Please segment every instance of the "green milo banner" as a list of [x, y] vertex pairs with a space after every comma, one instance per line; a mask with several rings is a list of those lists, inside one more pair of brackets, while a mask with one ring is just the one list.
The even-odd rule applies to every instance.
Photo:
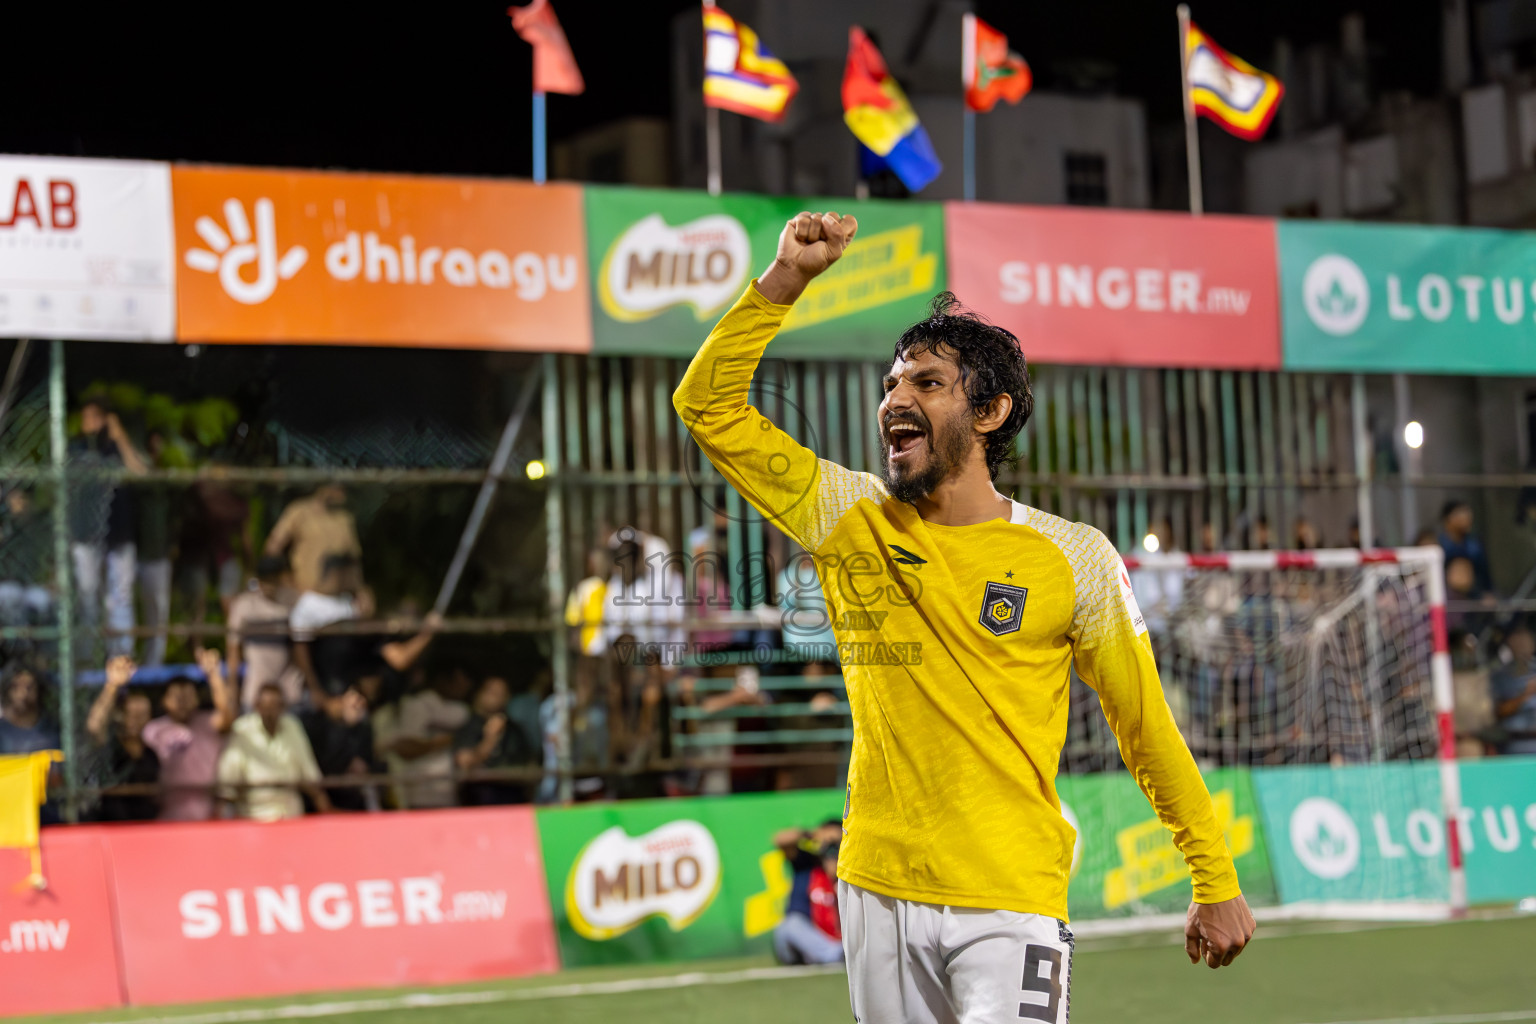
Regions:
[[[563, 963], [567, 966], [737, 956], [768, 951], [772, 930], [782, 919], [792, 879], [786, 862], [771, 840], [785, 828], [809, 828], [841, 815], [844, 795], [840, 789], [799, 792], [626, 802], [536, 811], [543, 858]], [[1080, 831], [1068, 904], [1071, 917], [1084, 919], [1183, 910], [1188, 904], [1191, 884], [1182, 856], [1129, 775], [1121, 774], [1058, 778], [1065, 813]], [[1207, 772], [1206, 780], [1249, 899], [1256, 903], [1273, 903], [1274, 892], [1249, 771], [1232, 769]]]
[[[546, 875], [564, 965], [678, 960], [766, 953], [791, 887], [790, 870], [771, 840], [783, 828], [809, 828], [842, 813], [842, 790], [812, 791], [613, 803], [536, 811]], [[1208, 771], [1204, 777], [1248, 899], [1255, 905], [1317, 901], [1444, 901], [1449, 891], [1436, 764], [1387, 764], [1332, 767], [1320, 765]], [[1064, 813], [1078, 831], [1068, 911], [1074, 920], [1182, 911], [1191, 891], [1184, 860], [1130, 776], [1122, 773], [1057, 778]], [[1472, 903], [1510, 902], [1536, 894], [1536, 758], [1508, 757], [1460, 764], [1464, 809], [1459, 828]]]
[[888, 356], [901, 331], [922, 317], [929, 298], [946, 287], [943, 207], [938, 203], [797, 198], [738, 194], [713, 197], [701, 192], [611, 187], [586, 187], [585, 210], [592, 289], [594, 354], [655, 354], [691, 358], [715, 322], [772, 260], [784, 222], [801, 210], [833, 210], [858, 217], [859, 234], [842, 258], [813, 284], [796, 305], [770, 351], [777, 358], [871, 358]]
[[[1069, 895], [1069, 915], [1075, 920], [1184, 910], [1190, 902], [1190, 874], [1168, 831], [1158, 820], [1141, 790], [1127, 773], [1058, 777], [1057, 786], [1064, 813], [1079, 831]], [[1221, 769], [1204, 773], [1217, 815], [1233, 854], [1245, 895], [1253, 904], [1274, 903], [1274, 888], [1249, 770]]]
[[782, 918], [792, 879], [783, 855], [772, 845], [773, 835], [786, 828], [809, 828], [842, 815], [843, 790], [811, 790], [799, 792], [623, 802], [535, 812], [562, 960], [564, 966], [690, 959], [768, 952], [772, 930]]
[[[1448, 898], [1448, 874], [1437, 765], [1420, 763], [1332, 767], [1304, 766], [1263, 770], [1253, 773], [1282, 902], [1318, 901], [1409, 900], [1443, 901]], [[1458, 831], [1466, 867], [1470, 903], [1507, 903], [1536, 894], [1536, 758], [1505, 757], [1459, 763], [1463, 809]]]
[[1286, 370], [1342, 370], [1471, 374], [1528, 374], [1536, 371], [1536, 233], [1488, 230], [1279, 221], [1278, 234], [1283, 326], [1283, 360]]

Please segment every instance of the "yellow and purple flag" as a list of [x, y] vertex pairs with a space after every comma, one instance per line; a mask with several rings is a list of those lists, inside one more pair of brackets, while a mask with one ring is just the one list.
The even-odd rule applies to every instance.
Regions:
[[1277, 110], [1284, 93], [1283, 84], [1274, 76], [1259, 70], [1227, 52], [1191, 23], [1185, 38], [1186, 79], [1190, 102], [1195, 113], [1205, 116], [1240, 138], [1254, 142], [1264, 135]]
[[781, 121], [798, 89], [798, 84], [784, 63], [768, 51], [751, 28], [737, 21], [718, 7], [706, 6], [703, 10], [705, 45], [704, 101], [706, 105], [772, 122]]

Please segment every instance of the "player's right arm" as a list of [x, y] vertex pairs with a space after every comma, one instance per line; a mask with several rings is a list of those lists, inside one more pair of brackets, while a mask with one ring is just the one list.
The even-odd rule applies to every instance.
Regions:
[[814, 535], [823, 472], [830, 466], [779, 428], [748, 403], [751, 382], [765, 349], [808, 284], [841, 256], [857, 230], [856, 219], [831, 213], [801, 213], [786, 224], [773, 265], [744, 294], [719, 322], [692, 361], [674, 396], [674, 406], [686, 427], [717, 469], [752, 505], [812, 551], [822, 539]]

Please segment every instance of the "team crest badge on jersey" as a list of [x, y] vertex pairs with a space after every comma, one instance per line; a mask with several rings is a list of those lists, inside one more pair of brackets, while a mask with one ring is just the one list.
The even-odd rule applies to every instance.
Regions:
[[1028, 589], [995, 582], [987, 582], [985, 590], [979, 620], [981, 625], [994, 635], [1000, 636], [1017, 631], [1020, 627]]

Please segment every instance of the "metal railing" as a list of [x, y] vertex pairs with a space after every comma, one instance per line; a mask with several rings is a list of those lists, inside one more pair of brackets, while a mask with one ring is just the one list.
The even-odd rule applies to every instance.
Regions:
[[[751, 566], [785, 564], [788, 545], [701, 456], [672, 409], [671, 395], [685, 368], [683, 360], [654, 357], [453, 355], [483, 385], [476, 427], [449, 430], [405, 407], [383, 410], [410, 427], [388, 431], [380, 444], [326, 444], [278, 416], [263, 424], [256, 406], [242, 407], [261, 456], [244, 462], [243, 448], [196, 465], [161, 465], [142, 475], [78, 465], [69, 459], [70, 410], [93, 370], [67, 377], [66, 354], [101, 363], [94, 350], [52, 341], [0, 397], [0, 486], [32, 488], [47, 522], [46, 580], [54, 612], [51, 622], [0, 622], [0, 645], [30, 646], [35, 656], [70, 652], [53, 666], [61, 694], [74, 694], [81, 668], [100, 665], [95, 651], [114, 638], [218, 641], [228, 633], [212, 607], [206, 620], [117, 628], [87, 624], [78, 607], [70, 553], [72, 500], [82, 485], [230, 488], [251, 501], [250, 537], [257, 542], [285, 496], [329, 481], [349, 485], [360, 524], [377, 539], [364, 547], [372, 565], [418, 581], [414, 594], [424, 607], [446, 571], [479, 487], [496, 484], [484, 537], [474, 546], [467, 579], [439, 632], [440, 647], [507, 641], [505, 663], [521, 683], [548, 666], [556, 694], [569, 695], [571, 649], [564, 604], [590, 553], [618, 526], [635, 525], [685, 552], [695, 531], [712, 533], [719, 514], [730, 604], [742, 618], [710, 618], [697, 624], [707, 629], [762, 629], [748, 609], [776, 597], [771, 573], [758, 578]], [[1279, 548], [1305, 517], [1339, 543], [1352, 516], [1371, 534], [1369, 489], [1402, 485], [1486, 494], [1536, 486], [1536, 472], [1379, 474], [1368, 435], [1361, 378], [1342, 375], [1048, 366], [1035, 371], [1035, 413], [1015, 446], [1020, 463], [999, 476], [999, 487], [1046, 511], [1094, 523], [1128, 552], [1153, 524], [1166, 519], [1183, 550], [1243, 547], [1263, 525]], [[875, 362], [766, 361], [751, 396], [768, 417], [822, 455], [860, 471], [881, 471], [873, 419], [883, 367]], [[830, 728], [737, 731], [731, 764], [830, 763], [828, 750], [755, 751], [756, 746], [846, 744], [846, 703], [811, 711], [803, 700], [734, 711], [716, 720], [784, 722], [802, 716]], [[236, 396], [264, 373], [272, 355], [243, 349], [160, 363], [145, 374]], [[695, 655], [684, 668], [757, 664], [763, 691], [788, 697], [801, 688], [787, 672], [794, 654], [774, 648]], [[535, 379], [528, 418], [501, 470], [488, 473], [500, 421]], [[66, 746], [82, 743], [83, 708], [70, 697], [57, 706]], [[561, 705], [559, 778], [566, 797], [574, 776], [566, 698]], [[376, 618], [337, 631], [358, 634], [418, 626], [419, 617]], [[431, 494], [432, 515], [392, 518], [401, 494]], [[72, 756], [64, 766], [70, 794], [92, 793]], [[678, 750], [720, 752], [725, 739], [683, 739]], [[734, 684], [706, 676], [695, 683], [699, 694], [715, 693]], [[675, 723], [686, 727], [705, 719], [679, 706]], [[391, 360], [448, 358], [428, 353], [390, 353]], [[4, 538], [0, 538], [0, 583], [7, 577]], [[389, 444], [411, 445], [390, 464]], [[1509, 606], [1531, 611], [1536, 599]]]

